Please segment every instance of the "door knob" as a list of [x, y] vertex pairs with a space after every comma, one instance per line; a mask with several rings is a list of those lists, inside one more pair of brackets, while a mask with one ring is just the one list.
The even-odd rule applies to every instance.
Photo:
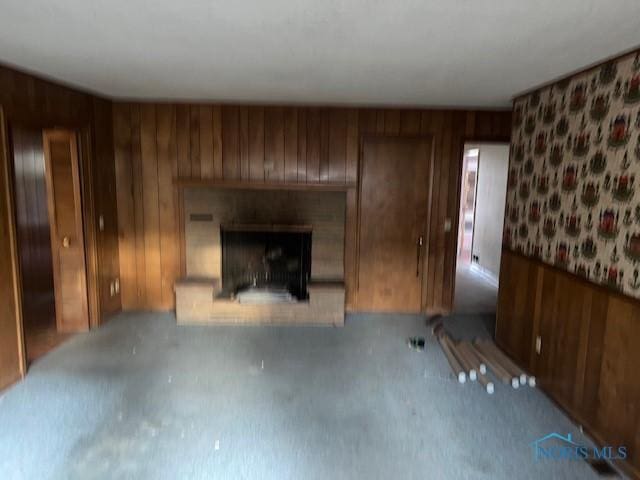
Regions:
[[66, 237], [63, 237], [62, 244], [64, 248], [69, 248], [70, 244], [70, 240], [68, 236], [64, 236]]

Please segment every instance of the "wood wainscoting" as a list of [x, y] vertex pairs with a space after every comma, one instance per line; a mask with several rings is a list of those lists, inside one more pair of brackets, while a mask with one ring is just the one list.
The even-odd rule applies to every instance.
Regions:
[[511, 132], [511, 113], [507, 111], [425, 110], [214, 105], [209, 104], [115, 103], [113, 116], [117, 188], [122, 304], [124, 309], [145, 309], [168, 310], [174, 307], [174, 283], [181, 276], [179, 265], [179, 204], [175, 178], [183, 185], [202, 182], [217, 186], [228, 182], [235, 186], [250, 183], [280, 186], [289, 190], [295, 185], [347, 187], [347, 201], [345, 252], [345, 281], [347, 309], [362, 307], [356, 303], [358, 198], [358, 170], [361, 135], [423, 136], [431, 138], [434, 146], [433, 183], [425, 275], [427, 288], [424, 308], [430, 311], [448, 311], [452, 304], [456, 246], [456, 228], [447, 233], [443, 226], [446, 218], [457, 219], [459, 177], [464, 140], [508, 140]]
[[522, 366], [536, 375], [542, 388], [602, 445], [625, 445], [629, 452], [628, 460], [621, 467], [640, 478], [640, 326], [640, 302], [575, 275], [514, 252], [503, 250], [501, 267], [496, 330], [496, 342]]

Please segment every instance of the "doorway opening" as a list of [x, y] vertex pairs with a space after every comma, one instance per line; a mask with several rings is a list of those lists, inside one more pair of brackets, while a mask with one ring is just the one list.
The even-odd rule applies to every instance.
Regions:
[[494, 314], [496, 310], [501, 251], [508, 169], [509, 143], [493, 143], [475, 142], [465, 144], [463, 154], [458, 227], [454, 312], [466, 314]]
[[67, 130], [44, 130], [38, 127], [11, 125], [9, 134], [13, 175], [14, 211], [20, 272], [24, 342], [27, 366], [72, 336], [74, 332], [88, 330], [88, 317], [83, 235], [76, 233], [82, 230], [82, 214], [79, 183], [78, 145], [75, 132]]

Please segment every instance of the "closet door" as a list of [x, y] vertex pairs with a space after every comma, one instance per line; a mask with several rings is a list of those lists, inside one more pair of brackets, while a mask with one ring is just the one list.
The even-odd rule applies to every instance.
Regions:
[[431, 152], [431, 140], [427, 138], [373, 137], [363, 140], [360, 206], [358, 288], [358, 308], [363, 311], [420, 312], [423, 286], [423, 268], [426, 249], [426, 234], [429, 203], [429, 168]]
[[88, 331], [89, 325], [85, 256], [77, 142], [76, 133], [70, 130], [55, 129], [57, 130], [45, 130], [43, 134], [49, 217], [53, 262], [54, 282], [56, 309], [56, 319], [58, 331]]

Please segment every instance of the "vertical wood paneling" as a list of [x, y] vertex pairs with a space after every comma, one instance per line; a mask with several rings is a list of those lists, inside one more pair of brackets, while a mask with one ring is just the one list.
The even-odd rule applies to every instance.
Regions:
[[347, 305], [355, 307], [357, 299], [357, 276], [358, 272], [357, 265], [357, 244], [358, 240], [357, 236], [358, 222], [358, 199], [357, 201], [358, 191], [355, 189], [351, 189], [347, 192], [346, 205], [345, 232], [345, 252], [344, 256], [345, 268], [345, 293]]
[[598, 394], [600, 386], [600, 374], [594, 375], [594, 372], [600, 373], [601, 369], [604, 346], [605, 331], [608, 306], [608, 293], [602, 290], [592, 290], [591, 315], [586, 341], [587, 345], [586, 351], [585, 372], [582, 389], [583, 393], [581, 400], [576, 398], [576, 404], [581, 401], [581, 412], [583, 418], [596, 418], [599, 404], [598, 401]]
[[135, 231], [134, 182], [131, 151], [132, 147], [131, 114], [130, 104], [120, 104], [114, 106], [113, 112], [114, 120], [114, 157], [116, 170], [118, 218], [119, 253], [120, 269], [121, 295], [122, 307], [126, 309], [135, 308], [137, 304], [137, 289], [138, 281], [135, 258], [136, 256]]
[[558, 395], [562, 397], [567, 405], [575, 409], [574, 398], [574, 387], [578, 382], [577, 374], [578, 370], [580, 331], [583, 325], [587, 328], [589, 327], [583, 321], [584, 307], [590, 307], [590, 303], [587, 288], [581, 284], [576, 285], [569, 276], [564, 278], [568, 281], [567, 288], [562, 294], [568, 297], [568, 307], [564, 321], [558, 322], [556, 336], [558, 338], [557, 351], [561, 353], [555, 378], [558, 389]]
[[264, 142], [265, 138], [264, 121], [264, 107], [251, 107], [249, 111], [249, 179], [253, 181], [264, 181], [265, 177], [265, 146]]
[[347, 113], [347, 119], [346, 136], [345, 181], [348, 183], [356, 183], [358, 175], [359, 134], [359, 117], [358, 110], [354, 109], [350, 109]]
[[247, 181], [251, 180], [249, 166], [249, 111], [248, 107], [239, 107], [239, 146], [240, 168], [240, 179]]
[[271, 181], [282, 181], [284, 177], [284, 162], [285, 156], [284, 133], [284, 111], [282, 107], [270, 107], [265, 109], [265, 179]]
[[376, 116], [376, 127], [374, 132], [371, 133], [384, 134], [385, 134], [385, 110], [378, 110], [375, 112]]
[[[444, 220], [456, 218], [457, 192], [462, 139], [477, 136], [477, 112], [455, 112], [424, 110], [342, 109], [308, 107], [250, 107], [203, 105], [175, 105], [176, 175], [182, 178], [211, 178], [260, 182], [338, 182], [357, 183], [360, 143], [361, 136], [368, 134], [423, 135], [432, 137], [434, 142], [433, 179], [428, 246], [425, 262], [426, 269], [425, 307], [434, 311], [445, 311], [450, 308], [453, 295], [453, 262], [455, 255], [455, 232], [444, 232]], [[356, 236], [358, 198], [352, 195], [348, 199], [345, 269], [348, 286], [348, 305], [355, 305], [356, 289], [351, 285], [357, 268]], [[147, 239], [147, 225], [135, 220], [135, 232], [129, 234], [136, 238], [135, 255], [140, 308], [162, 308], [149, 295], [148, 277], [140, 274], [139, 266], [146, 272], [145, 255], [150, 249], [140, 249], [140, 238]], [[144, 176], [142, 170], [136, 176], [134, 150], [142, 148], [140, 134], [135, 138], [135, 131], [140, 129], [140, 120], [133, 119], [138, 105], [131, 105], [131, 164], [133, 169], [134, 215], [147, 213], [142, 193], [136, 198], [136, 189], [154, 188]], [[482, 114], [482, 118], [509, 117], [509, 112]], [[498, 132], [482, 127], [493, 135], [506, 136], [509, 132]], [[159, 185], [158, 198], [168, 185]], [[153, 167], [145, 164], [145, 173]], [[128, 189], [124, 180], [121, 188]], [[220, 157], [219, 168], [216, 158]]]
[[330, 154], [330, 112], [327, 108], [320, 111], [320, 141], [319, 164], [319, 178], [320, 182], [326, 182], [329, 180]]
[[179, 178], [191, 178], [190, 140], [190, 116], [189, 107], [186, 105], [176, 105], [176, 135], [177, 163], [178, 167], [177, 174]]
[[[640, 351], [637, 347], [640, 336], [640, 307], [628, 300], [618, 297], [609, 299], [609, 308], [607, 314], [607, 323], [604, 337], [600, 387], [598, 393], [598, 399], [600, 406], [598, 413], [598, 424], [603, 426], [606, 435], [613, 443], [635, 447], [637, 429], [640, 418], [640, 380], [637, 374], [638, 365], [640, 365]], [[640, 452], [631, 450], [631, 461], [640, 464]]]
[[450, 158], [452, 112], [444, 112], [442, 120], [443, 132], [436, 148], [440, 155], [436, 158], [437, 162], [441, 164], [439, 174], [434, 177], [439, 185], [438, 191], [433, 194], [432, 199], [437, 202], [437, 223], [435, 226], [435, 231], [436, 235], [434, 244], [435, 248], [434, 270], [435, 278], [433, 286], [434, 303], [441, 305], [443, 304], [443, 288], [445, 268], [445, 248], [447, 233], [444, 229], [444, 224], [446, 220], [448, 212], [447, 205], [448, 192], [446, 186], [448, 185], [450, 166], [450, 162], [444, 162], [441, 158]]
[[411, 110], [407, 110], [402, 112], [401, 116], [400, 125], [400, 134], [412, 136], [413, 135], [419, 135], [421, 126], [421, 116], [419, 111]]
[[214, 178], [218, 179], [222, 179], [224, 166], [223, 167], [222, 122], [222, 108], [218, 106], [211, 107], [212, 113], [212, 134], [213, 144], [212, 149]]
[[359, 124], [358, 132], [361, 134], [372, 134], [376, 131], [376, 127], [377, 113], [375, 109], [359, 109], [358, 112], [358, 126]]
[[306, 183], [307, 167], [307, 109], [299, 109], [298, 114], [298, 139], [297, 172], [297, 181], [301, 183]]
[[386, 110], [384, 113], [384, 133], [387, 135], [400, 135], [400, 119], [401, 115], [399, 110]]
[[[524, 367], [536, 374], [540, 386], [565, 409], [602, 445], [626, 446], [629, 453], [628, 462], [619, 466], [638, 476], [640, 464], [640, 445], [637, 432], [640, 421], [640, 377], [636, 374], [640, 362], [640, 351], [637, 347], [640, 337], [640, 302], [624, 297], [620, 293], [589, 282], [585, 279], [507, 250], [503, 250], [502, 258], [496, 332], [496, 339], [500, 346]], [[541, 352], [535, 353], [535, 339], [539, 335], [541, 339]], [[530, 315], [530, 311], [539, 311], [539, 322], [534, 322]]]
[[[93, 128], [86, 125], [82, 128], [88, 155], [83, 167], [83, 175], [92, 177], [93, 181], [90, 188], [86, 181], [83, 187], [85, 200], [94, 204], [93, 210], [84, 206], [86, 229], [85, 242], [96, 243], [95, 256], [89, 251], [87, 272], [89, 276], [88, 285], [90, 289], [98, 288], [100, 306], [92, 305], [91, 309], [94, 313], [91, 326], [96, 326], [98, 321], [95, 314], [99, 311], [106, 314], [120, 310], [121, 306], [120, 295], [114, 291], [112, 296], [109, 286], [119, 275], [117, 224], [117, 214], [113, 141], [113, 114], [111, 102], [94, 97], [91, 103], [93, 119]], [[97, 220], [101, 214], [105, 225], [102, 230], [98, 229]], [[89, 146], [93, 130], [93, 145]], [[90, 298], [94, 296], [90, 293]]]
[[298, 166], [298, 108], [286, 108], [284, 112], [284, 181], [293, 182], [297, 181], [298, 174], [297, 170]]
[[199, 109], [199, 131], [200, 137], [199, 160], [200, 178], [207, 179], [214, 178], [214, 136], [213, 113], [211, 105], [201, 105]]
[[179, 261], [178, 257], [179, 249], [175, 232], [177, 231], [176, 210], [177, 199], [173, 181], [177, 174], [176, 111], [175, 107], [171, 105], [159, 105], [156, 112], [157, 124], [157, 130], [158, 188], [159, 227], [160, 237], [161, 295], [161, 304], [163, 309], [171, 309], [174, 303], [173, 285], [178, 273]]
[[591, 330], [593, 291], [590, 289], [585, 289], [583, 302], [578, 308], [579, 315], [577, 329], [579, 334], [575, 335], [577, 344], [576, 351], [576, 362], [575, 381], [573, 387], [573, 394], [571, 401], [573, 408], [582, 411], [583, 407], [582, 401], [585, 396], [585, 382], [587, 374], [586, 370], [588, 353], [589, 331]]
[[319, 109], [313, 108], [308, 110], [307, 117], [307, 127], [306, 142], [307, 146], [306, 165], [306, 181], [312, 183], [320, 181], [320, 156], [321, 130], [320, 126], [321, 122]]
[[189, 132], [190, 140], [190, 152], [191, 178], [201, 178], [200, 155], [200, 106], [190, 106], [190, 128]]
[[496, 327], [496, 337], [500, 342], [502, 347], [506, 351], [521, 364], [528, 365], [530, 358], [532, 327], [534, 320], [536, 295], [532, 295], [531, 291], [541, 284], [539, 281], [540, 271], [537, 266], [524, 263], [515, 263], [505, 262], [504, 269], [501, 269], [500, 276], [499, 304], [501, 304], [500, 319]]
[[231, 180], [236, 180], [240, 178], [240, 150], [239, 111], [238, 107], [228, 106], [222, 107], [222, 136], [223, 166], [223, 178]]
[[426, 296], [425, 304], [429, 306], [440, 306], [440, 301], [436, 299], [435, 290], [435, 286], [437, 282], [436, 271], [436, 261], [439, 255], [437, 241], [440, 231], [443, 227], [442, 222], [441, 206], [439, 204], [439, 195], [441, 184], [440, 177], [442, 168], [441, 153], [441, 142], [440, 142], [443, 117], [441, 112], [436, 111], [432, 112], [423, 112], [421, 116], [421, 130], [423, 135], [428, 135], [430, 134], [434, 136], [434, 144], [433, 179], [431, 191], [431, 209], [428, 246], [427, 263], [428, 266]]
[[137, 303], [135, 308], [144, 308], [147, 304], [147, 289], [145, 236], [144, 229], [144, 177], [142, 153], [141, 130], [141, 110], [139, 105], [133, 105], [131, 108], [131, 159], [133, 174], [133, 185], [135, 229], [135, 253], [136, 275], [138, 282], [136, 291], [137, 295]]
[[330, 110], [329, 121], [329, 156], [328, 181], [338, 183], [345, 182], [346, 176], [347, 131], [347, 118], [346, 111], [342, 109]]
[[140, 108], [141, 125], [140, 134], [143, 193], [143, 205], [145, 266], [146, 295], [148, 304], [162, 308], [162, 288], [160, 240], [159, 196], [158, 185], [158, 162], [156, 140], [157, 136], [156, 115], [156, 105], [143, 104]]

